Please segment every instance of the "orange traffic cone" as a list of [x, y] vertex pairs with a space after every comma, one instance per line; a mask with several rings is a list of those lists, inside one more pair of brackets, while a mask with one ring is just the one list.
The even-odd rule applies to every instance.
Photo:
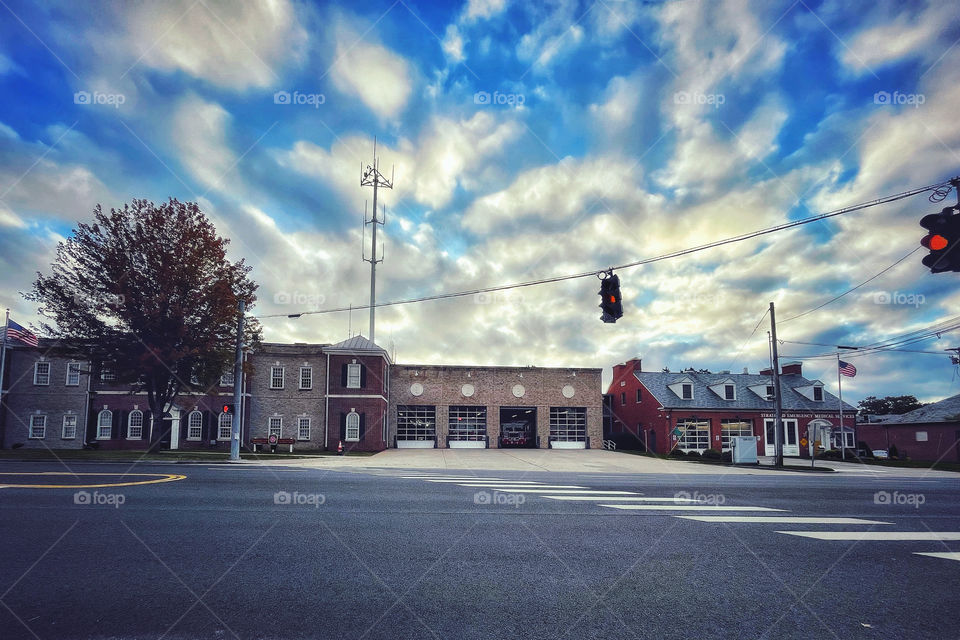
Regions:
[[337, 452], [338, 452], [338, 455], [344, 455], [343, 446], [343, 442], [339, 441]]

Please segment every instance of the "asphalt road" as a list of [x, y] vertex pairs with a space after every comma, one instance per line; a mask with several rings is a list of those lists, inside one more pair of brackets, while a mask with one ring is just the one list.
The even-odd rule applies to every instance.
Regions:
[[[298, 639], [303, 638], [516, 638], [531, 639], [640, 638], [960, 638], [960, 560], [916, 554], [960, 551], [960, 479], [828, 476], [786, 473], [690, 476], [459, 471], [331, 470], [250, 466], [163, 464], [137, 465], [130, 473], [158, 475], [26, 475], [66, 469], [53, 463], [0, 463], [0, 638]], [[852, 533], [953, 532], [955, 540], [822, 540], [778, 531]], [[884, 524], [699, 521], [676, 516], [856, 518]], [[476, 485], [507, 481], [523, 490], [460, 486], [469, 482], [436, 482], [416, 475], [491, 478]], [[70, 463], [70, 469], [81, 474], [124, 474], [130, 465]], [[66, 485], [164, 481], [160, 483], [78, 489], [15, 487], [26, 484]], [[780, 509], [784, 511], [712, 510], [716, 507]], [[626, 494], [582, 494], [573, 491], [622, 491]], [[667, 505], [693, 507], [682, 511], [659, 510]]]

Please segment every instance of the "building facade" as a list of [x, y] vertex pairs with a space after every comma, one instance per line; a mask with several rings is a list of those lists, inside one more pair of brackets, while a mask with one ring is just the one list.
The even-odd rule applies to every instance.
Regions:
[[[607, 391], [612, 415], [609, 435], [623, 442], [624, 436], [634, 440], [637, 448], [663, 454], [677, 448], [686, 451], [729, 450], [731, 438], [737, 436], [758, 436], [758, 455], [774, 455], [775, 444], [772, 370], [764, 370], [757, 374], [686, 370], [677, 372], [661, 371], [643, 371], [639, 357], [613, 367], [613, 379]], [[783, 365], [780, 379], [783, 431], [783, 451], [785, 456], [809, 456], [814, 449], [839, 448], [843, 437], [847, 447], [854, 447], [855, 408], [844, 402], [842, 409], [844, 420], [841, 430], [841, 410], [838, 398], [826, 391], [821, 381], [804, 379], [799, 361]]]
[[878, 422], [863, 423], [859, 425], [860, 438], [872, 449], [881, 449], [889, 451], [895, 446], [899, 456], [906, 456], [917, 461], [929, 461], [960, 462], [960, 393], [937, 402], [924, 406], [902, 415], [880, 416]]
[[224, 404], [233, 403], [233, 376], [228, 373], [204, 393], [181, 393], [159, 426], [154, 424], [146, 396], [116, 382], [108, 369], [56, 356], [52, 344], [42, 340], [39, 347], [7, 346], [0, 421], [2, 447], [61, 448], [145, 449], [154, 443], [169, 449], [229, 450], [232, 420], [239, 416], [242, 446], [246, 447], [274, 436], [302, 451], [336, 450], [341, 446], [348, 451], [378, 451], [391, 447], [471, 448], [511, 446], [585, 448], [602, 446], [601, 369], [517, 367], [463, 367], [393, 364], [386, 351], [360, 335], [336, 344], [291, 344], [265, 343], [244, 355], [253, 372], [244, 378], [243, 400], [233, 416], [222, 411]]

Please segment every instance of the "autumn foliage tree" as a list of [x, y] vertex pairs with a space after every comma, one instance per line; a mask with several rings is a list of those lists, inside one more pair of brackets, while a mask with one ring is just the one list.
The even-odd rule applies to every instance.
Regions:
[[[59, 244], [51, 275], [39, 274], [26, 298], [38, 303], [40, 315], [51, 322], [41, 324], [45, 333], [58, 340], [63, 350], [92, 362], [93, 367], [108, 366], [120, 384], [129, 385], [131, 392], [145, 392], [153, 419], [152, 446], [170, 437], [162, 432], [163, 418], [182, 392], [203, 392], [218, 385], [220, 375], [233, 369], [239, 300], [245, 301], [247, 311], [254, 305], [257, 285], [247, 277], [251, 269], [243, 261], [231, 262], [226, 255], [227, 239], [221, 238], [196, 203], [173, 200], [158, 205], [141, 199], [105, 214], [97, 204], [93, 224], [79, 224], [70, 238]], [[245, 340], [248, 345], [260, 341], [260, 326], [248, 320]]]

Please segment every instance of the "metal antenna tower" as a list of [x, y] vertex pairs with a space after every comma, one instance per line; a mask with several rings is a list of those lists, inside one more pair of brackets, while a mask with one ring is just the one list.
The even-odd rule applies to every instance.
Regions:
[[372, 216], [370, 220], [366, 220], [366, 209], [364, 213], [364, 227], [368, 224], [372, 225], [371, 258], [367, 259], [364, 254], [363, 260], [371, 263], [370, 303], [370, 315], [369, 338], [371, 342], [375, 342], [375, 298], [376, 276], [376, 264], [383, 261], [383, 253], [378, 260], [376, 242], [378, 225], [383, 225], [385, 221], [385, 206], [383, 220], [377, 218], [377, 204], [378, 188], [393, 189], [393, 166], [391, 170], [391, 177], [388, 181], [379, 170], [379, 161], [376, 154], [376, 137], [374, 143], [373, 165], [361, 166], [361, 175], [360, 186], [373, 186], [373, 197]]

